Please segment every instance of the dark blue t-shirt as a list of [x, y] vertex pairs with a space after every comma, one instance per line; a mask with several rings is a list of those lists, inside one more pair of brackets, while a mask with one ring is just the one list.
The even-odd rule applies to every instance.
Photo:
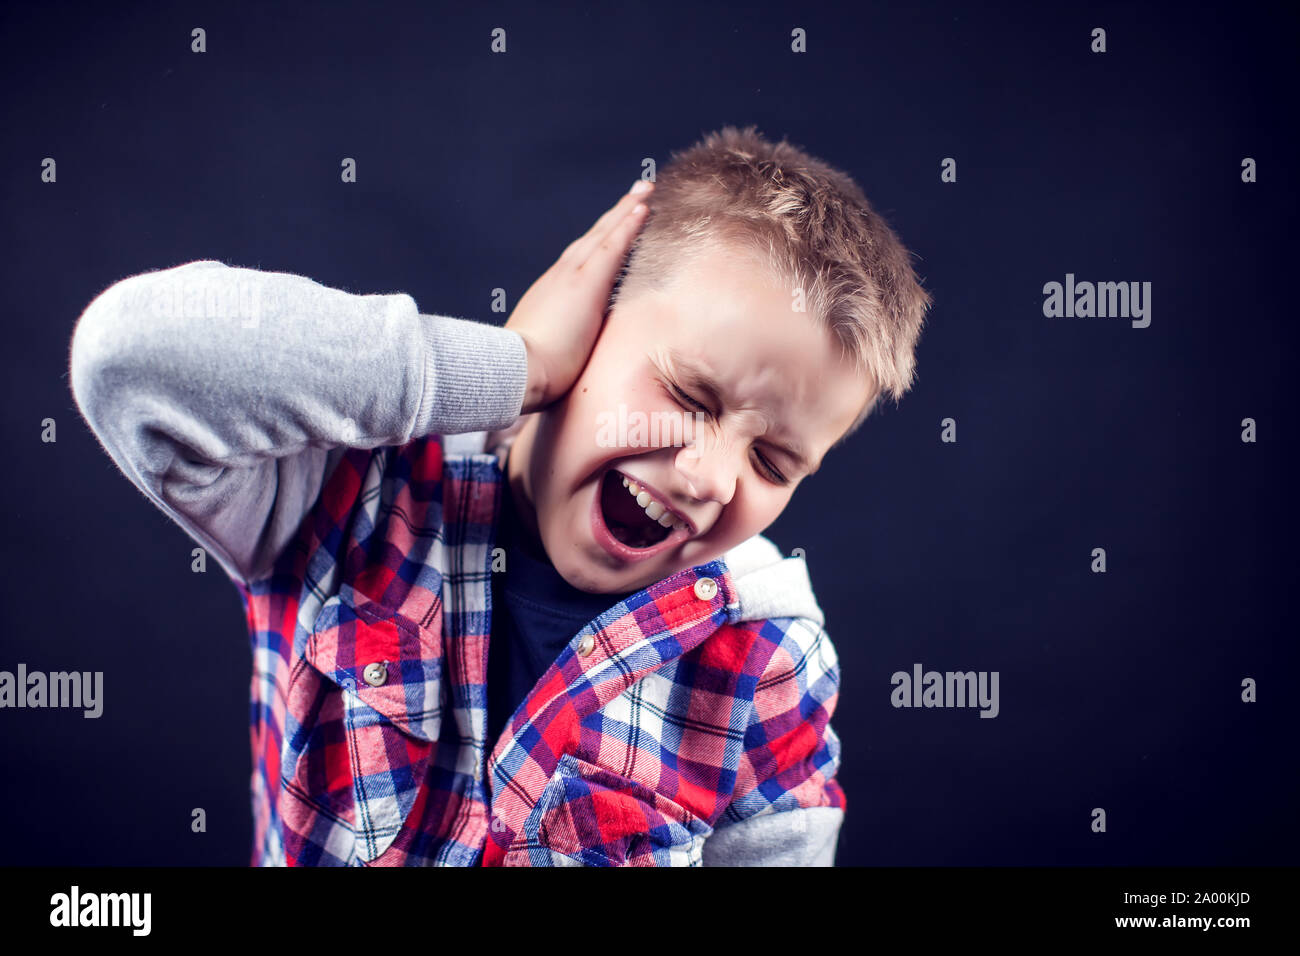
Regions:
[[526, 540], [507, 480], [502, 487], [502, 505], [495, 546], [505, 549], [505, 571], [492, 573], [492, 601], [487, 684], [488, 711], [487, 748], [491, 751], [514, 711], [579, 630], [596, 617], [633, 593], [593, 594], [579, 590], [566, 582], [544, 554], [535, 553]]

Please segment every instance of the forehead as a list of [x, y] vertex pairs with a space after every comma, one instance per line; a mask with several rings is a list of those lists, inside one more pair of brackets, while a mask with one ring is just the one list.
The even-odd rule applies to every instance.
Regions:
[[716, 249], [680, 267], [661, 290], [647, 299], [650, 352], [662, 356], [672, 368], [710, 377], [736, 411], [744, 412], [755, 430], [799, 441], [813, 465], [852, 422], [868, 397], [870, 384], [843, 353], [835, 337], [810, 312], [798, 310], [804, 299], [794, 288], [788, 289], [754, 257], [731, 249]]

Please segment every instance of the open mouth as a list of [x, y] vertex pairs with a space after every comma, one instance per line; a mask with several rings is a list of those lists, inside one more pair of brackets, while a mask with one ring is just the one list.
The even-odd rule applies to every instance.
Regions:
[[611, 534], [620, 544], [633, 549], [651, 548], [661, 543], [673, 533], [676, 522], [671, 522], [666, 527], [658, 518], [664, 515], [663, 506], [652, 500], [648, 502], [649, 512], [632, 493], [624, 476], [614, 469], [609, 469], [602, 480], [599, 499], [602, 517]]

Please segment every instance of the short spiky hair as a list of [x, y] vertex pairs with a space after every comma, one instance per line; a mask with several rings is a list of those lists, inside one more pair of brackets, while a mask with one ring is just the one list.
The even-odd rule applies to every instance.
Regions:
[[841, 441], [858, 428], [884, 394], [898, 401], [914, 382], [914, 352], [931, 300], [912, 270], [908, 251], [848, 174], [831, 167], [784, 140], [773, 144], [751, 126], [741, 130], [728, 125], [673, 156], [658, 173], [649, 216], [631, 250], [611, 302], [650, 288], [662, 288], [677, 266], [711, 247], [734, 244], [757, 255], [792, 293], [802, 288], [807, 310], [830, 332], [875, 384], [871, 398]]

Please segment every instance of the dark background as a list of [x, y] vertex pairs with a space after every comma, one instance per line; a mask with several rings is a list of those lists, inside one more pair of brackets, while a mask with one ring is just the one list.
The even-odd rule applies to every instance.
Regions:
[[[56, 710], [0, 711], [5, 864], [245, 864], [249, 858], [248, 643], [237, 593], [213, 561], [206, 576], [190, 572], [190, 541], [121, 476], [76, 412], [65, 371], [73, 323], [98, 292], [125, 276], [201, 258], [304, 275], [349, 292], [408, 291], [423, 311], [502, 322], [489, 311], [490, 289], [504, 286], [512, 302], [655, 159], [725, 123], [756, 124], [851, 172], [911, 249], [936, 302], [918, 352], [918, 385], [829, 458], [767, 534], [785, 550], [803, 547], [844, 673], [835, 726], [848, 805], [838, 864], [1297, 864], [1296, 633], [1289, 606], [1296, 569], [1295, 404], [1287, 377], [1295, 364], [1295, 18], [1281, 7], [1098, 4], [667, 7], [646, 3], [561, 14], [534, 4], [220, 4], [164, 8], [7, 3], [0, 14], [6, 232], [3, 408], [5, 531], [0, 669], [105, 671], [103, 718]], [[891, 708], [889, 675], [912, 667], [1000, 671], [1001, 713]], [[1070, 272], [1080, 280], [1151, 281], [1152, 321], [1044, 318], [1042, 286]], [[357, 158], [359, 183], [339, 183], [341, 157]], [[494, 26], [508, 29], [508, 54], [488, 52]], [[206, 28], [208, 53], [190, 53], [191, 27]], [[942, 158], [958, 159], [958, 183], [940, 182]], [[43, 157], [57, 159], [58, 184], [39, 181]], [[792, 27], [807, 29], [808, 53], [790, 52]], [[1107, 549], [1108, 573], [1090, 573], [1092, 548]], [[1108, 53], [1089, 52], [1094, 26], [1107, 29]], [[190, 832], [191, 808], [207, 809], [208, 832]], [[957, 419], [958, 443], [939, 442], [944, 417]], [[1092, 807], [1107, 809], [1107, 833], [1090, 832]], [[1240, 181], [1244, 156], [1258, 160], [1258, 183]], [[1258, 443], [1239, 440], [1244, 416], [1258, 421]], [[1239, 700], [1246, 676], [1259, 681], [1258, 703]], [[40, 442], [43, 418], [57, 419], [57, 444]]]

